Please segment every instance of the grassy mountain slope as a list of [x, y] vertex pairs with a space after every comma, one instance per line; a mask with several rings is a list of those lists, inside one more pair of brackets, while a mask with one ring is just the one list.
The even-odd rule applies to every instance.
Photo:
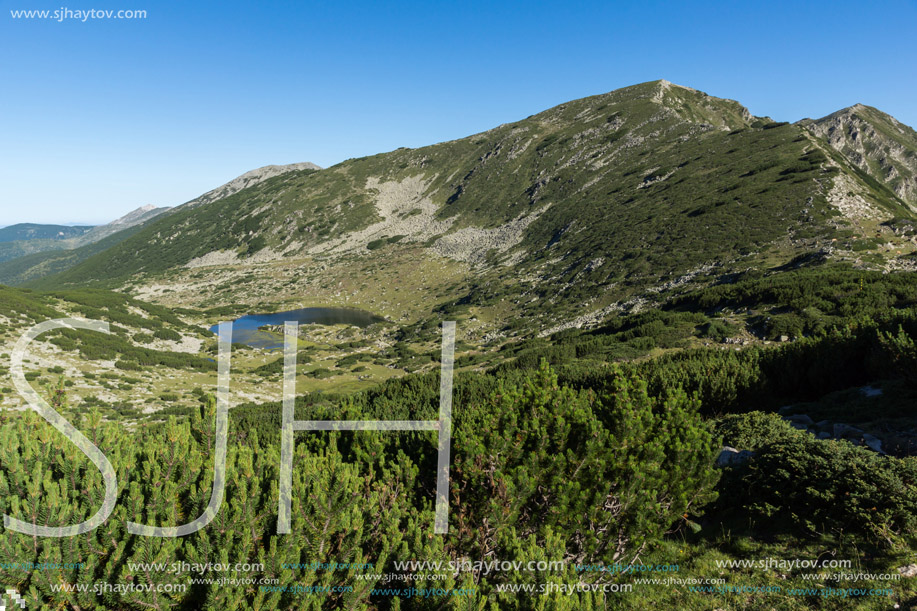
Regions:
[[[780, 124], [752, 117], [740, 104], [659, 80], [567, 103], [523, 120], [456, 141], [351, 160], [325, 170], [288, 172], [222, 199], [163, 217], [125, 241], [38, 286], [85, 283], [116, 287], [130, 281], [132, 289], [155, 299], [206, 306], [228, 303], [301, 303], [306, 300], [354, 305], [418, 320], [437, 310], [502, 326], [508, 319], [542, 328], [600, 320], [616, 309], [638, 306], [691, 281], [703, 281], [751, 267], [781, 265], [815, 252], [870, 267], [900, 256], [896, 264], [906, 268], [915, 245], [886, 223], [894, 217], [908, 218], [907, 206], [890, 185], [875, 180], [802, 125]], [[365, 279], [376, 270], [386, 286]]]
[[4, 353], [0, 373], [5, 377], [0, 402], [5, 409], [21, 407], [24, 402], [11, 387], [7, 357], [22, 333], [36, 323], [50, 319], [71, 318], [103, 320], [110, 324], [110, 334], [71, 330], [53, 331], [40, 336], [32, 345], [25, 360], [26, 379], [46, 397], [52, 385], [63, 384], [71, 398], [71, 405], [81, 413], [93, 407], [102, 408], [107, 417], [138, 418], [152, 406], [164, 407], [156, 390], [182, 374], [189, 384], [194, 379], [207, 380], [215, 370], [215, 363], [199, 352], [209, 334], [203, 329], [187, 322], [190, 311], [178, 314], [172, 309], [139, 301], [122, 294], [95, 290], [73, 290], [39, 293], [0, 285], [0, 343]]
[[[893, 183], [873, 176], [804, 124], [788, 125], [750, 117], [739, 104], [659, 81], [571, 103], [464, 140], [348, 161], [332, 168], [285, 173], [218, 200], [165, 215], [59, 276], [42, 279], [49, 292], [0, 287], [0, 345], [4, 352], [33, 321], [69, 315], [110, 320], [113, 337], [64, 332], [37, 343], [26, 364], [32, 385], [68, 404], [61, 413], [102, 440], [123, 484], [123, 498], [107, 528], [80, 537], [45, 539], [0, 532], [12, 558], [35, 561], [78, 553], [99, 560], [60, 579], [103, 583], [126, 579], [126, 562], [149, 562], [156, 540], [126, 536], [122, 523], [134, 512], [150, 523], [173, 524], [200, 513], [209, 487], [215, 378], [213, 322], [256, 309], [271, 311], [303, 303], [360, 305], [390, 318], [373, 331], [304, 325], [299, 332], [296, 419], [398, 420], [435, 418], [440, 398], [438, 323], [446, 316], [460, 321], [456, 357], [449, 536], [430, 536], [436, 432], [298, 435], [292, 534], [275, 536], [283, 356], [234, 346], [226, 500], [215, 522], [159, 556], [195, 563], [208, 548], [240, 562], [266, 562], [244, 575], [289, 584], [290, 573], [275, 568], [303, 562], [318, 541], [330, 542], [321, 561], [374, 562], [373, 572], [405, 575], [392, 561], [435, 558], [567, 559], [566, 571], [445, 575], [437, 584], [475, 586], [475, 596], [452, 599], [476, 608], [562, 608], [905, 609], [917, 599], [914, 578], [891, 579], [913, 567], [917, 521], [917, 275], [891, 268], [913, 269], [915, 220]], [[40, 437], [40, 424], [9, 388], [0, 387], [0, 402], [8, 431], [0, 461], [10, 466], [4, 512], [27, 517], [14, 492], [38, 484], [34, 472], [61, 484], [30, 501], [37, 511], [67, 519], [89, 513], [102, 481], [58, 436]], [[292, 607], [307, 598], [194, 583], [175, 603], [190, 608]], [[396, 604], [373, 593], [374, 581], [331, 569], [294, 575], [301, 583], [353, 584], [358, 594], [335, 602], [385, 608]], [[596, 599], [580, 591], [550, 599], [497, 586], [548, 583], [635, 583], [634, 590]], [[717, 588], [652, 588], [616, 566], [638, 561]], [[844, 559], [850, 567], [813, 580], [807, 568], [756, 570], [761, 559]], [[49, 606], [66, 607], [74, 600], [39, 582], [42, 572], [30, 576], [29, 593]], [[720, 470], [711, 469], [722, 443], [751, 455]], [[160, 605], [161, 599], [94, 598], [81, 606]], [[190, 582], [191, 576], [154, 573], [147, 581]], [[402, 608], [427, 608], [416, 595], [398, 602]], [[66, 286], [81, 283], [118, 288], [123, 292]], [[20, 585], [23, 572], [7, 570], [1, 576]], [[481, 346], [516, 332], [526, 338]], [[211, 307], [208, 311], [163, 307], [183, 304]], [[98, 414], [116, 422], [100, 430]]]

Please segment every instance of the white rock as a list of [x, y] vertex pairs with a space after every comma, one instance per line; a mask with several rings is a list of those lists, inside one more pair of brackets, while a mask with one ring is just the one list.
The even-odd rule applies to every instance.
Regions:
[[896, 570], [904, 577], [917, 577], [917, 564], [911, 564], [906, 566], [900, 567]]
[[724, 446], [716, 460], [716, 465], [719, 467], [734, 466], [739, 466], [746, 463], [750, 458], [754, 456], [754, 452], [747, 450], [743, 450], [741, 451], [735, 448], [727, 446]]

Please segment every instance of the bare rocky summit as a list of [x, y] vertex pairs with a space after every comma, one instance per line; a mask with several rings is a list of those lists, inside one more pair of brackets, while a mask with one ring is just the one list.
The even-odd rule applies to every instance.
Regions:
[[151, 205], [147, 205], [138, 208], [119, 218], [105, 225], [95, 227], [90, 231], [84, 235], [72, 241], [72, 245], [68, 245], [68, 248], [75, 248], [96, 242], [125, 229], [139, 225], [168, 211], [173, 208], [167, 207], [158, 207]]
[[805, 123], [810, 132], [823, 139], [850, 162], [876, 180], [892, 189], [898, 197], [905, 201], [913, 208], [917, 208], [917, 132], [888, 115], [874, 108], [861, 104], [856, 104], [817, 120]]
[[270, 178], [290, 172], [304, 170], [320, 170], [321, 166], [308, 162], [302, 162], [285, 165], [268, 165], [249, 171], [222, 185], [182, 205], [182, 207], [194, 207], [209, 203], [232, 195], [244, 189], [258, 184]]

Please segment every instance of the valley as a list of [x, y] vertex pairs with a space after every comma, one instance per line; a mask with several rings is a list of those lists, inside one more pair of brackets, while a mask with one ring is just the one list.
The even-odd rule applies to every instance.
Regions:
[[[664, 81], [653, 81], [570, 102], [466, 138], [348, 160], [324, 169], [310, 163], [260, 167], [175, 208], [150, 210], [95, 242], [0, 262], [0, 465], [4, 513], [48, 524], [67, 524], [93, 512], [105, 483], [85, 457], [50, 432], [12, 388], [9, 358], [20, 335], [40, 321], [70, 317], [108, 321], [111, 335], [65, 328], [36, 339], [25, 361], [26, 378], [35, 390], [110, 455], [118, 481], [118, 506], [105, 526], [62, 542], [1, 531], [0, 548], [15, 558], [79, 557], [88, 563], [60, 579], [186, 583], [191, 594], [173, 597], [150, 593], [111, 598], [108, 608], [435, 608], [378, 593], [380, 575], [356, 577], [354, 570], [300, 571], [303, 562], [375, 563], [393, 575], [400, 559], [558, 560], [563, 570], [537, 574], [544, 584], [633, 585], [631, 594], [580, 593], [546, 598], [505, 588], [534, 580], [534, 575], [457, 572], [439, 577], [447, 587], [477, 588], [473, 608], [717, 608], [842, 609], [814, 593], [777, 599], [755, 588], [806, 588], [805, 572], [725, 571], [722, 564], [766, 557], [839, 557], [877, 574], [901, 575], [891, 596], [858, 598], [859, 609], [917, 602], [914, 530], [917, 526], [917, 188], [917, 133], [877, 109], [861, 105], [793, 124], [753, 116], [741, 103]], [[297, 420], [429, 420], [440, 412], [441, 324], [456, 321], [453, 449], [448, 536], [432, 535], [436, 447], [431, 431], [303, 432], [296, 435], [292, 535], [277, 535], [284, 319], [299, 318], [295, 413]], [[214, 477], [218, 323], [242, 319], [232, 345], [226, 499], [212, 525], [185, 538], [151, 538], [125, 534], [124, 521], [179, 525], [203, 513]], [[160, 559], [202, 562], [226, 559], [251, 563], [250, 577], [306, 586], [353, 585], [322, 603], [281, 590], [223, 588], [130, 567]], [[729, 579], [730, 592], [651, 587], [620, 574], [582, 572], [582, 565], [678, 564], [681, 578]], [[35, 574], [16, 582], [52, 608], [92, 608], [93, 598], [54, 589], [49, 576]], [[845, 577], [831, 577], [819, 586], [851, 587]]]

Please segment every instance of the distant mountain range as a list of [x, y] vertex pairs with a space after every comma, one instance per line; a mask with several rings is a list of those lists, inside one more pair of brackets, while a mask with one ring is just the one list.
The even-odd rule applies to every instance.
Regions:
[[0, 263], [27, 256], [60, 251], [67, 251], [95, 243], [115, 233], [140, 224], [155, 217], [169, 209], [144, 206], [108, 224], [99, 226], [68, 226], [25, 223], [10, 226], [0, 229]]
[[[17, 285], [66, 270], [94, 255], [130, 237], [149, 221], [176, 208], [147, 205], [139, 208], [108, 224], [95, 227], [73, 227], [53, 225], [22, 224], [0, 229], [0, 284]], [[272, 165], [247, 172], [231, 181], [180, 206], [192, 207], [234, 194], [240, 190], [285, 172], [304, 169], [320, 169], [317, 165], [309, 163], [299, 163], [282, 166]]]
[[23, 240], [62, 240], [80, 237], [92, 230], [93, 226], [74, 226], [21, 223], [0, 228], [0, 243], [5, 243]]
[[203, 306], [227, 303], [338, 302], [401, 316], [436, 312], [550, 328], [595, 323], [615, 311], [633, 309], [693, 285], [716, 282], [750, 268], [768, 270], [830, 259], [872, 269], [915, 269], [915, 207], [917, 203], [917, 133], [877, 109], [856, 105], [820, 119], [789, 124], [751, 115], [740, 103], [660, 80], [566, 103], [525, 119], [456, 141], [353, 159], [323, 170], [309, 164], [261, 168], [143, 224], [139, 229], [101, 251], [56, 268], [31, 267], [11, 274], [12, 261], [0, 266], [0, 280], [48, 288], [84, 284], [127, 289], [150, 297]]

